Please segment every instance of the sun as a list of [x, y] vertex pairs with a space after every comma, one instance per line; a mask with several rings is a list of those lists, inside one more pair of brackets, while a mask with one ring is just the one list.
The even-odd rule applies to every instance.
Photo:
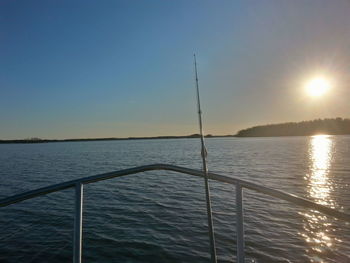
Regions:
[[327, 93], [331, 87], [330, 81], [327, 79], [323, 77], [317, 77], [308, 81], [305, 86], [306, 91], [310, 97], [320, 97]]

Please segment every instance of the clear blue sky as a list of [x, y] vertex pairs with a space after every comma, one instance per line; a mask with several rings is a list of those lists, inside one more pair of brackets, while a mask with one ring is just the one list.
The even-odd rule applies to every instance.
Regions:
[[[238, 130], [252, 125], [330, 117], [350, 117], [350, 1], [344, 0], [292, 1], [288, 0], [262, 1], [206, 1], [202, 0], [116, 1], [30, 1], [0, 0], [0, 139], [9, 139], [34, 137], [51, 138], [122, 137], [135, 136], [186, 135], [198, 132], [196, 110], [192, 54], [197, 53], [205, 132], [215, 134], [234, 134]], [[332, 79], [334, 86], [327, 96], [317, 100], [306, 97], [301, 87], [307, 78], [321, 74]]]

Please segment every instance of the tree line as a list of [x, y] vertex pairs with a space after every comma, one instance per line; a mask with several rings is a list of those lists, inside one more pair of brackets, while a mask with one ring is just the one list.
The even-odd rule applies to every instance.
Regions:
[[339, 117], [337, 118], [315, 119], [316, 120], [297, 122], [292, 122], [276, 124], [271, 124], [256, 126], [238, 131], [238, 133], [234, 136], [241, 137], [253, 137], [286, 136], [307, 136], [321, 134], [337, 135], [341, 135], [350, 134], [350, 119], [344, 119]]

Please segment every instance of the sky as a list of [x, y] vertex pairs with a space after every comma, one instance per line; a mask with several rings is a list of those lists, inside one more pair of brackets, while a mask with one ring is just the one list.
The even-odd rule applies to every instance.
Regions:
[[[198, 134], [198, 128], [193, 63], [193, 52], [197, 55], [200, 90], [201, 94], [204, 128], [205, 134], [234, 134], [241, 129], [263, 124], [337, 117], [350, 118], [350, 0], [295, 0], [247, 0], [243, 1], [223, 0], [216, 1], [196, 0], [146, 0], [94, 1], [88, 0], [32, 1], [0, 0], [0, 139], [21, 139], [35, 137], [50, 139], [178, 135]], [[323, 76], [333, 84], [327, 95], [318, 98], [310, 98], [304, 90], [305, 82], [316, 76]]]

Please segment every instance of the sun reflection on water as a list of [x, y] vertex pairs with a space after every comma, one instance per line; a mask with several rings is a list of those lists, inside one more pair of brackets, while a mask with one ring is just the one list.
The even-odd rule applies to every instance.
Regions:
[[[329, 177], [329, 172], [333, 156], [333, 141], [331, 136], [325, 135], [319, 135], [311, 137], [309, 145], [309, 155], [310, 167], [309, 172], [305, 177], [309, 198], [317, 203], [334, 208], [336, 204], [332, 197], [333, 188], [331, 179]], [[333, 245], [335, 239], [329, 234], [333, 231], [331, 221], [324, 215], [316, 211], [312, 210], [303, 214], [306, 219], [304, 226], [304, 233], [301, 234], [309, 245], [307, 251], [311, 258], [311, 262], [323, 262], [319, 255], [329, 252], [329, 248]]]
[[334, 207], [333, 201], [331, 200], [330, 193], [332, 189], [332, 184], [328, 178], [329, 170], [331, 164], [332, 154], [332, 140], [330, 136], [324, 135], [316, 135], [318, 136], [313, 136], [310, 142], [310, 148], [309, 157], [311, 161], [311, 173], [307, 176], [308, 182], [308, 190], [310, 197], [320, 204], [327, 205]]

